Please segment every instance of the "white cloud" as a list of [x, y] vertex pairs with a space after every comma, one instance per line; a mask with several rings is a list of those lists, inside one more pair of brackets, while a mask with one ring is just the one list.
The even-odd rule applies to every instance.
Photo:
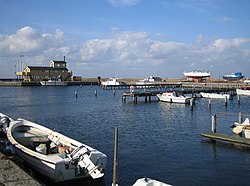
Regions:
[[222, 38], [215, 39], [210, 41], [201, 35], [197, 35], [198, 40], [190, 44], [173, 41], [163, 41], [152, 39], [149, 32], [127, 32], [117, 29], [113, 29], [110, 37], [102, 39], [92, 39], [78, 43], [73, 44], [65, 34], [60, 29], [52, 33], [42, 33], [31, 27], [23, 27], [14, 34], [6, 35], [0, 35], [0, 53], [1, 51], [0, 62], [1, 65], [0, 72], [2, 76], [10, 77], [14, 75], [13, 71], [16, 60], [22, 53], [25, 57], [25, 63], [28, 65], [48, 65], [49, 60], [62, 60], [65, 54], [68, 62], [68, 68], [73, 71], [73, 75], [81, 75], [85, 77], [95, 77], [100, 74], [103, 77], [110, 77], [117, 73], [122, 77], [145, 77], [149, 75], [155, 75], [159, 70], [159, 75], [163, 77], [183, 77], [182, 72], [186, 70], [201, 69], [199, 70], [208, 69], [213, 65], [213, 72], [220, 71], [221, 74], [237, 71], [242, 71], [244, 75], [250, 77], [250, 73], [245, 67], [250, 65], [250, 50], [249, 48], [250, 38], [239, 37], [226, 39]]
[[112, 6], [119, 7], [126, 7], [135, 5], [139, 3], [140, 3], [141, 0], [107, 0]]
[[225, 16], [221, 16], [223, 17], [219, 17], [218, 20], [219, 24], [221, 22], [228, 22], [232, 20], [232, 18]]
[[226, 39], [217, 39], [211, 44], [210, 49], [220, 52], [221, 52], [227, 49], [235, 47], [237, 48], [241, 46], [241, 45], [246, 43], [249, 42], [250, 42], [250, 39], [248, 38], [238, 37], [240, 38]]

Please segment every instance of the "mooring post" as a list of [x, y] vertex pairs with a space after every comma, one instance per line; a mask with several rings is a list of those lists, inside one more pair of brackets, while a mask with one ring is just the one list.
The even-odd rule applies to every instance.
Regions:
[[242, 122], [242, 114], [243, 113], [239, 112], [239, 124], [243, 123]]
[[240, 103], [240, 97], [241, 96], [237, 95], [237, 101], [239, 105]]
[[115, 135], [114, 150], [114, 155], [113, 170], [113, 181], [112, 186], [116, 186], [118, 185], [117, 182], [118, 178], [117, 177], [117, 153], [118, 149], [117, 151], [118, 147], [118, 129], [119, 128], [115, 127]]
[[113, 89], [113, 94], [115, 97], [115, 89]]
[[78, 92], [79, 91], [75, 90], [75, 95], [76, 99], [78, 96]]
[[126, 96], [123, 95], [122, 98], [123, 102], [126, 102]]
[[211, 108], [211, 98], [210, 100], [209, 98], [208, 103], [209, 108]]
[[190, 100], [190, 106], [192, 110], [193, 108], [194, 100], [193, 96]]
[[95, 89], [95, 95], [97, 98], [97, 89]]
[[226, 96], [225, 98], [225, 104], [226, 108], [228, 104], [228, 100]]
[[216, 113], [213, 117], [212, 115], [212, 132], [215, 133], [216, 133]]

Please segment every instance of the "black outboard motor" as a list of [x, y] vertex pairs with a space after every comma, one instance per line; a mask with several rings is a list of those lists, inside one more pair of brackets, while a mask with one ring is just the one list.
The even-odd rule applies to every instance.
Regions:
[[6, 135], [7, 131], [8, 128], [11, 120], [6, 116], [2, 116], [4, 117], [0, 117], [0, 132], [1, 136], [2, 134]]

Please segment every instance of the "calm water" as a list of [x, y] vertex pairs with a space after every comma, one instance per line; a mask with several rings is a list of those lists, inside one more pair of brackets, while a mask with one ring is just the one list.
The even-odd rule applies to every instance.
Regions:
[[[172, 104], [159, 102], [155, 99], [151, 102], [145, 103], [143, 98], [139, 98], [137, 104], [134, 104], [131, 99], [127, 99], [127, 103], [122, 102], [121, 95], [125, 90], [116, 90], [115, 95], [112, 90], [103, 90], [97, 86], [85, 86], [81, 87], [75, 86], [69, 86], [65, 87], [0, 87], [0, 112], [8, 115], [14, 118], [24, 118], [38, 123], [58, 131], [77, 140], [87, 144], [107, 154], [108, 158], [106, 173], [102, 185], [111, 185], [112, 181], [114, 134], [114, 128], [119, 127], [118, 166], [118, 177], [119, 185], [124, 186], [132, 185], [139, 178], [145, 176], [156, 179], [175, 185], [249, 185], [250, 181], [250, 148], [234, 145], [222, 143], [213, 143], [201, 137], [199, 133], [210, 131], [211, 127], [211, 116], [218, 112], [233, 113], [243, 112], [244, 113], [249, 113], [250, 105], [250, 97], [241, 97], [241, 105], [238, 105], [236, 97], [228, 103], [226, 108], [223, 100], [212, 101], [211, 109], [208, 106], [208, 100], [204, 99], [197, 99], [193, 109], [186, 105]], [[230, 133], [230, 125], [239, 118], [235, 115], [227, 115], [225, 116], [220, 116], [217, 131], [220, 132]], [[75, 97], [75, 90], [78, 90], [78, 98]], [[97, 182], [92, 182], [88, 185], [97, 185]], [[97, 97], [93, 94], [97, 88]]]

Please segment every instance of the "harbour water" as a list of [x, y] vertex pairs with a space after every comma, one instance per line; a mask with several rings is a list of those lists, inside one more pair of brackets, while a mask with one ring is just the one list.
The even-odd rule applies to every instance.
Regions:
[[[250, 103], [250, 97], [242, 97], [239, 105], [236, 97], [225, 106], [224, 100], [212, 100], [211, 108], [209, 108], [207, 99], [196, 99], [195, 105], [192, 110], [188, 105], [173, 104], [158, 102], [156, 98], [149, 102], [145, 103], [143, 98], [139, 98], [137, 104], [129, 100], [122, 102], [121, 95], [125, 90], [104, 90], [97, 86], [67, 86], [63, 87], [0, 87], [0, 112], [15, 118], [23, 118], [46, 126], [93, 147], [105, 153], [108, 157], [106, 172], [103, 181], [86, 183], [81, 185], [111, 185], [112, 181], [113, 163], [114, 131], [115, 127], [119, 127], [118, 162], [118, 183], [122, 186], [132, 185], [137, 179], [146, 176], [174, 185], [250, 185], [250, 148], [226, 143], [213, 143], [201, 137], [200, 133], [211, 131], [211, 116], [219, 112], [228, 113], [224, 116], [220, 114], [217, 132], [230, 133], [230, 127], [234, 121], [238, 121], [238, 116], [229, 114], [242, 112], [249, 115]], [[97, 96], [94, 95], [97, 89]]]

